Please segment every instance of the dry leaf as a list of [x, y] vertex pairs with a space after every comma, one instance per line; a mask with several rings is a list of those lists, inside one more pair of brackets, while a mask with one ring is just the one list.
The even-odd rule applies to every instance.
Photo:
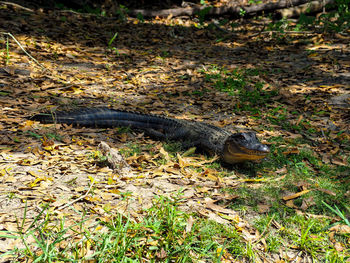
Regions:
[[271, 207], [270, 205], [264, 204], [258, 204], [258, 212], [261, 213], [265, 213], [269, 212], [269, 211]]
[[297, 198], [311, 191], [309, 190], [303, 190], [303, 191], [290, 195], [286, 196], [285, 195], [282, 199], [286, 201], [289, 200]]

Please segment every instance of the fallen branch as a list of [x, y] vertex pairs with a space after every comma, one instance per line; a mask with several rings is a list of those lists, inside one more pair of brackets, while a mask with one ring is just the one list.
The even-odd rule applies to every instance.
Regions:
[[255, 33], [251, 35], [248, 36], [251, 37], [255, 37], [260, 35], [273, 34], [271, 33], [279, 34], [283, 34], [300, 35], [313, 35], [317, 34], [317, 32], [305, 31], [273, 31], [260, 31], [262, 32]]
[[[278, 9], [286, 8], [299, 5], [304, 4], [309, 2], [309, 0], [282, 0], [278, 2], [272, 3], [260, 4], [246, 7], [242, 6], [233, 6], [211, 7], [207, 14], [210, 15], [217, 15], [215, 16], [225, 15], [240, 16], [242, 13], [251, 15], [252, 14], [264, 11], [266, 12]], [[185, 15], [190, 16], [197, 14], [208, 7], [204, 6], [196, 5], [192, 7], [180, 8], [157, 10], [148, 10], [140, 9], [130, 10], [129, 15], [136, 16], [140, 14], [145, 17], [156, 17], [181, 16]]]
[[9, 2], [1, 1], [0, 0], [0, 4], [11, 6], [15, 8], [21, 9], [32, 13], [34, 12], [33, 10], [22, 6], [18, 4]]
[[280, 17], [289, 18], [295, 17], [299, 17], [302, 13], [306, 14], [315, 13], [323, 11], [323, 10], [327, 4], [333, 4], [335, 0], [324, 0], [320, 1], [312, 1], [308, 3], [300, 5], [295, 7], [291, 7], [286, 9], [277, 10], [276, 13], [280, 15]]

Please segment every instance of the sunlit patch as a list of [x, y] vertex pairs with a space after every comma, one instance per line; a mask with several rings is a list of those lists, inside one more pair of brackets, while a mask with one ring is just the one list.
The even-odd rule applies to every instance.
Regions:
[[226, 154], [224, 157], [225, 161], [229, 163], [237, 163], [247, 161], [254, 161], [262, 159], [266, 157], [267, 153], [252, 154], [238, 153], [232, 153], [230, 154]]

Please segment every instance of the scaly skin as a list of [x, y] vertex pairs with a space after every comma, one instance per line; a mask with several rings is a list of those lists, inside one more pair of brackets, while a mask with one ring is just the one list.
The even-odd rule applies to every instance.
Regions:
[[256, 160], [264, 158], [269, 152], [269, 146], [261, 144], [253, 132], [232, 133], [221, 128], [201, 122], [174, 119], [153, 115], [122, 111], [106, 108], [88, 108], [69, 112], [56, 112], [49, 114], [39, 114], [32, 117], [33, 120], [37, 120], [44, 123], [62, 123], [90, 127], [102, 127], [106, 128], [121, 127], [129, 127], [142, 130], [150, 136], [162, 139], [167, 139], [177, 141], [182, 141], [184, 145], [199, 147], [212, 154], [217, 154], [225, 162], [230, 164], [252, 160]]

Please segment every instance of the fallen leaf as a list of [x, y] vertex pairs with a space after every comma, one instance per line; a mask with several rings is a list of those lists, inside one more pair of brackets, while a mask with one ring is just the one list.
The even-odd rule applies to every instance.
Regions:
[[282, 153], [286, 155], [293, 154], [299, 154], [299, 149], [297, 148], [291, 148], [287, 149], [287, 150]]
[[346, 160], [344, 159], [345, 160], [335, 157], [334, 156], [331, 160], [332, 163], [338, 165], [342, 166], [346, 166], [348, 165]]
[[192, 216], [188, 216], [190, 217], [188, 218], [185, 230], [186, 233], [190, 233], [192, 229], [193, 224], [195, 221]]
[[290, 195], [284, 196], [282, 199], [286, 201], [289, 200], [297, 198], [311, 191], [309, 190], [303, 190], [303, 191]]
[[346, 225], [345, 225], [340, 224], [336, 225], [330, 228], [329, 231], [333, 231], [339, 234], [349, 234], [350, 232], [350, 226]]
[[265, 213], [269, 212], [271, 206], [266, 204], [258, 204], [258, 212], [261, 213]]
[[332, 191], [327, 189], [317, 188], [317, 190], [325, 193], [333, 196], [336, 196], [336, 193]]

